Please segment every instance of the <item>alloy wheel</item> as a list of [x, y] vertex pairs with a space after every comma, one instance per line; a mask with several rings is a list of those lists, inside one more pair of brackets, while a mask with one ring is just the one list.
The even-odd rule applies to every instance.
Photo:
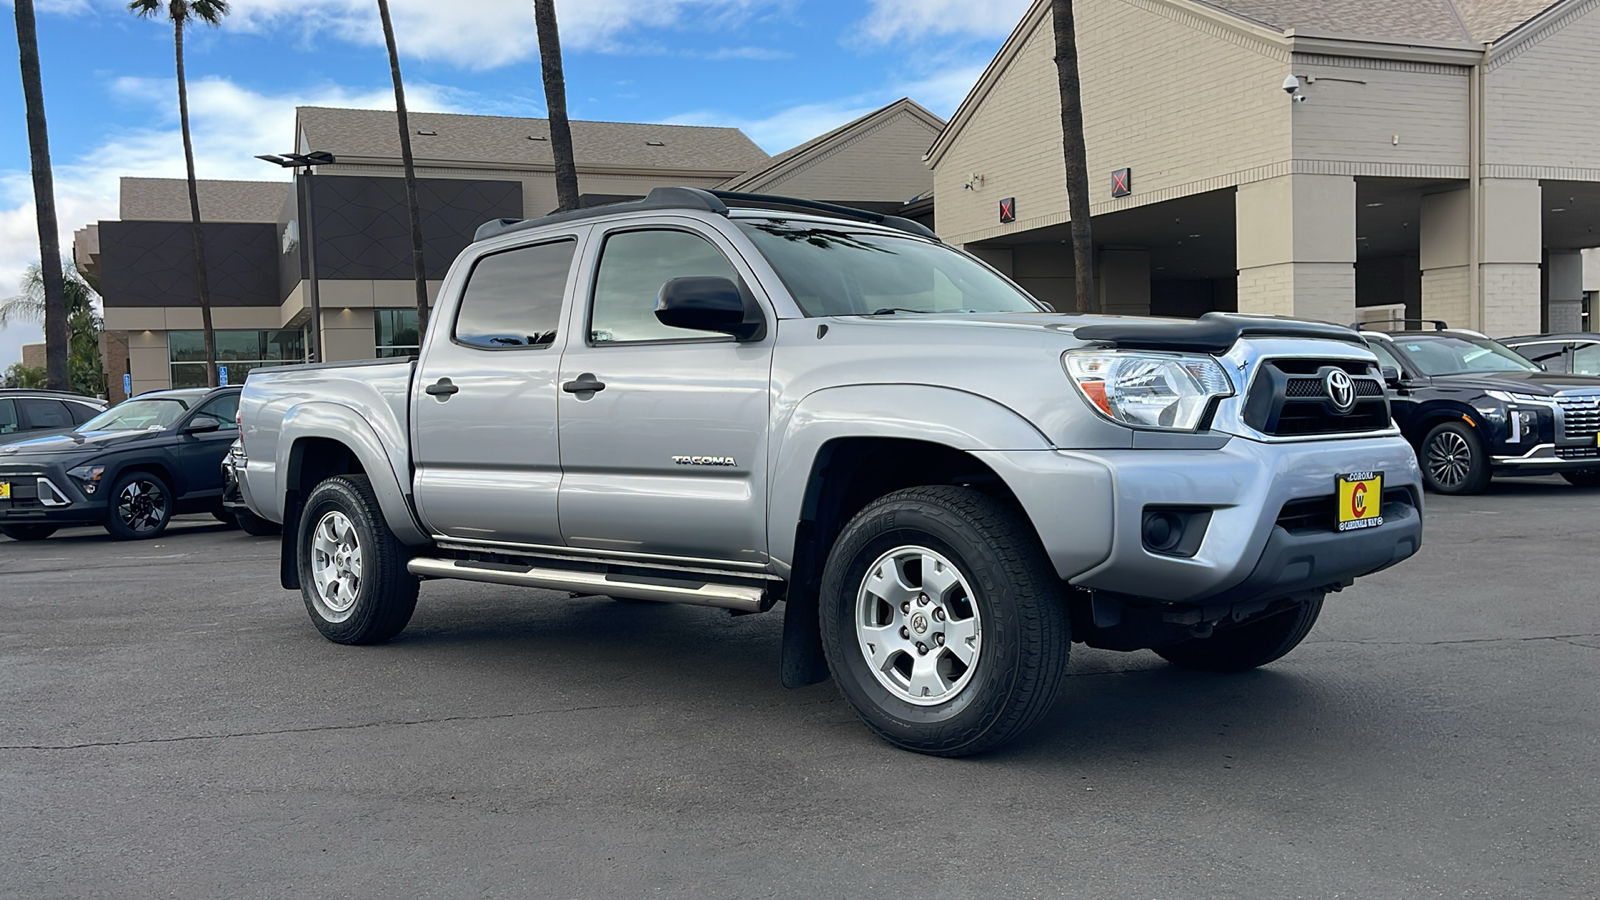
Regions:
[[1447, 488], [1455, 488], [1466, 482], [1473, 463], [1471, 447], [1463, 436], [1451, 430], [1441, 430], [1429, 443], [1427, 457], [1429, 475], [1437, 485]]
[[162, 487], [152, 481], [141, 479], [127, 483], [118, 497], [117, 514], [122, 523], [135, 534], [144, 534], [154, 531], [161, 526], [166, 502]]
[[860, 649], [877, 682], [899, 700], [924, 707], [945, 703], [957, 697], [973, 678], [982, 647], [982, 630], [979, 610], [966, 578], [949, 559], [930, 548], [908, 545], [890, 550], [868, 567], [857, 594], [855, 628]]
[[335, 510], [325, 514], [318, 522], [313, 535], [311, 564], [317, 613], [330, 622], [342, 622], [352, 615], [359, 593], [362, 574], [362, 550], [358, 534], [351, 520], [342, 512]]

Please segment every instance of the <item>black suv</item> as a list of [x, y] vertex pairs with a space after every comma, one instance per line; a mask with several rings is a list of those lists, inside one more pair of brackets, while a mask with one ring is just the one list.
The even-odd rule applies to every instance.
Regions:
[[241, 388], [237, 387], [164, 391], [144, 394], [111, 408], [66, 434], [0, 446], [0, 532], [16, 540], [41, 540], [63, 526], [102, 525], [117, 539], [138, 539], [159, 536], [174, 514], [205, 511], [223, 516], [221, 463], [238, 433], [236, 418]]
[[104, 411], [105, 401], [66, 392], [26, 389], [0, 389], [0, 445], [67, 432]]
[[1484, 490], [1492, 475], [1533, 475], [1557, 473], [1576, 486], [1600, 486], [1600, 377], [1548, 372], [1511, 349], [1476, 332], [1449, 328], [1443, 321], [1420, 320], [1434, 329], [1388, 333], [1371, 329], [1392, 323], [1365, 323], [1355, 326], [1364, 333], [1383, 370], [1394, 420], [1417, 451], [1425, 484], [1440, 493], [1467, 494]]

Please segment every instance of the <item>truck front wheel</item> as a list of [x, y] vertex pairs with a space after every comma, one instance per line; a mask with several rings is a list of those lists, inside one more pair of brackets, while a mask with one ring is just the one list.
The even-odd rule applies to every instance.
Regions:
[[1154, 650], [1158, 655], [1179, 668], [1224, 673], [1243, 672], [1277, 660], [1295, 648], [1311, 630], [1318, 618], [1325, 594], [1318, 593], [1314, 598], [1215, 632], [1210, 637], [1190, 639]]
[[405, 628], [415, 609], [419, 581], [406, 570], [406, 551], [387, 526], [367, 476], [347, 475], [324, 480], [309, 493], [299, 524], [297, 554], [303, 599], [313, 622], [326, 639], [341, 644], [375, 644], [389, 640]]
[[1064, 672], [1070, 641], [1060, 584], [1035, 534], [1019, 514], [975, 489], [937, 486], [902, 490], [877, 499], [854, 517], [834, 544], [824, 570], [820, 609], [825, 654], [841, 691], [870, 729], [891, 743], [909, 750], [940, 756], [964, 756], [995, 747], [1026, 730], [1052, 705]]

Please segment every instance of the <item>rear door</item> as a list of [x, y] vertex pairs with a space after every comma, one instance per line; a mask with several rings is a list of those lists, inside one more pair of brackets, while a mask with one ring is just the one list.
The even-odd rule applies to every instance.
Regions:
[[421, 519], [439, 535], [471, 541], [559, 546], [561, 541], [556, 505], [561, 473], [557, 427], [557, 380], [562, 349], [564, 301], [571, 288], [574, 262], [587, 228], [479, 256], [465, 276], [458, 303], [438, 305], [448, 321], [431, 322], [412, 390], [412, 443], [415, 463], [414, 496]]
[[[665, 217], [596, 228], [591, 240], [597, 245], [585, 276], [586, 302], [575, 306], [573, 335], [561, 360], [560, 443], [564, 474], [560, 492], [560, 528], [569, 547], [761, 566], [766, 560], [766, 450], [773, 327], [762, 341], [741, 343], [725, 335], [665, 327], [654, 318], [655, 298], [667, 280], [690, 276], [722, 276], [755, 287], [754, 277], [723, 234], [692, 220]], [[756, 290], [770, 323], [774, 314]]]
[[56, 433], [70, 430], [75, 427], [75, 423], [65, 404], [59, 400], [40, 398], [19, 398], [18, 403], [26, 430], [41, 434]]

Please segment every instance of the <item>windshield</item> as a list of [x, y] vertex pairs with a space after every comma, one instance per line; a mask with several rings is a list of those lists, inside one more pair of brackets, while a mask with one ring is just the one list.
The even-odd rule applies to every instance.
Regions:
[[976, 261], [945, 246], [919, 239], [864, 232], [853, 232], [778, 219], [737, 222], [767, 258], [807, 317], [828, 316], [947, 312], [1042, 312], [1047, 308]]
[[174, 424], [187, 410], [187, 405], [176, 397], [129, 400], [100, 414], [78, 427], [79, 432], [145, 430], [153, 428], [163, 428]]
[[1430, 376], [1495, 371], [1541, 371], [1538, 366], [1499, 343], [1488, 339], [1440, 336], [1417, 339], [1395, 338], [1394, 343], [1422, 374]]

